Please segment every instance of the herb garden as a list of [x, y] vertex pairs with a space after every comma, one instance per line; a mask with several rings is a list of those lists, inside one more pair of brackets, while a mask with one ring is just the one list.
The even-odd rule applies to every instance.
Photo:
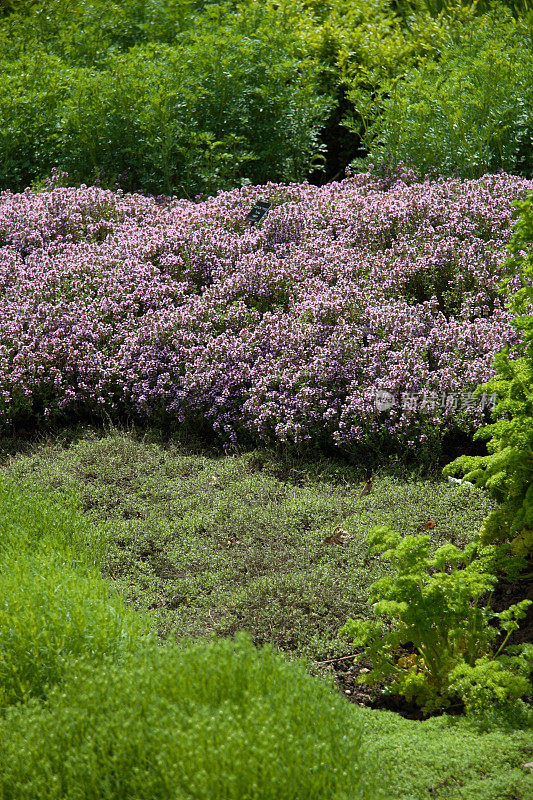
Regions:
[[527, 0], [493, 4], [420, 0], [229, 2], [130, 0], [126, 3], [4, 0], [0, 13], [0, 800], [529, 800], [533, 786], [532, 633], [533, 473], [533, 234], [532, 13]]

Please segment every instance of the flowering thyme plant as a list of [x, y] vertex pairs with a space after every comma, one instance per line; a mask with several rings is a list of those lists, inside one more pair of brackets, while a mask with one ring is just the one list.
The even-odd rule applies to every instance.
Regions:
[[[247, 439], [301, 443], [308, 441], [350, 449], [392, 444], [406, 448], [433, 447], [446, 431], [470, 431], [489, 415], [480, 399], [463, 403], [459, 399], [492, 376], [494, 353], [519, 337], [500, 294], [514, 202], [533, 188], [533, 182], [501, 173], [473, 181], [443, 180], [408, 185], [400, 179], [385, 189], [377, 178], [367, 173], [319, 188], [304, 184], [245, 187], [197, 203], [173, 199], [164, 204], [152, 198], [84, 187], [0, 195], [0, 427], [88, 414], [206, 424], [228, 444]], [[244, 218], [256, 200], [267, 200], [273, 205], [266, 219], [254, 228]], [[385, 408], [375, 402], [380, 393], [395, 400]], [[428, 400], [414, 404], [401, 401], [413, 395]]]

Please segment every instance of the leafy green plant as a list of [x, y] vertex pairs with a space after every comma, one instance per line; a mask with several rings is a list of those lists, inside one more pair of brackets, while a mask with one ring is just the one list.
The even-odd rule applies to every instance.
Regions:
[[[73, 65], [86, 66], [101, 63], [108, 51], [125, 50], [147, 38], [142, 23], [154, 8], [154, 2], [145, 3], [141, 0], [130, 0], [126, 3], [103, 0], [93, 0], [89, 3], [84, 0], [1, 0], [11, 6], [11, 14], [5, 22], [5, 28], [9, 33], [10, 41], [3, 44], [6, 52], [17, 53], [26, 49], [29, 53], [37, 42], [43, 45], [46, 51]], [[179, 28], [175, 23], [174, 31], [178, 32]]]
[[515, 314], [514, 325], [522, 334], [521, 342], [512, 353], [508, 348], [495, 357], [496, 375], [486, 386], [479, 387], [479, 391], [495, 392], [499, 398], [493, 411], [496, 421], [476, 432], [476, 438], [489, 440], [487, 444], [489, 455], [474, 457], [462, 456], [444, 468], [444, 475], [463, 473], [466, 480], [487, 488], [500, 505], [488, 516], [482, 526], [481, 537], [484, 542], [511, 540], [514, 551], [526, 556], [533, 552], [533, 319], [531, 311], [533, 299], [533, 194], [525, 202], [517, 204], [522, 214], [515, 227], [511, 245], [513, 256], [508, 263], [511, 278], [522, 285], [511, 295], [510, 308]]
[[[362, 678], [364, 682], [375, 683], [385, 679], [390, 690], [418, 703], [425, 712], [448, 707], [459, 697], [469, 703], [470, 694], [460, 695], [465, 683], [458, 680], [461, 673], [453, 671], [464, 666], [475, 668], [477, 681], [493, 675], [482, 670], [483, 658], [491, 660], [497, 659], [518, 619], [523, 618], [530, 601], [525, 600], [500, 613], [493, 612], [488, 604], [483, 606], [480, 601], [493, 587], [496, 581], [494, 571], [498, 554], [494, 547], [479, 552], [477, 543], [472, 542], [462, 550], [448, 543], [432, 552], [429, 535], [402, 536], [389, 528], [381, 527], [373, 530], [369, 536], [372, 551], [391, 564], [393, 570], [370, 587], [370, 601], [373, 605], [374, 619], [349, 620], [340, 631], [352, 639], [354, 646], [365, 647], [363, 655], [372, 659], [372, 670]], [[510, 676], [514, 675], [514, 657], [507, 655], [507, 662], [497, 661], [499, 672], [506, 669]], [[524, 688], [524, 682], [509, 681], [508, 697], [514, 697], [518, 688]], [[498, 628], [508, 634], [495, 654], [492, 646], [499, 633]], [[400, 656], [399, 647], [410, 645], [414, 652]], [[490, 693], [490, 686], [484, 685], [484, 690]], [[459, 681], [452, 684], [452, 675]]]
[[358, 166], [385, 160], [410, 161], [421, 176], [435, 170], [442, 175], [458, 174], [473, 178], [499, 169], [528, 176], [533, 174], [532, 148], [533, 126], [533, 92], [530, 77], [533, 66], [533, 48], [530, 25], [523, 19], [515, 20], [507, 9], [500, 7], [469, 21], [461, 32], [451, 27], [448, 41], [444, 40], [423, 62], [409, 65], [405, 73], [398, 72], [383, 81], [373, 97], [354, 89], [350, 95], [352, 101], [360, 110], [363, 126], [363, 143], [369, 154]]
[[0, 186], [10, 188], [27, 187], [35, 177], [49, 174], [57, 157], [57, 112], [69, 91], [69, 84], [75, 81], [74, 73], [63, 65], [57, 57], [48, 54], [38, 45], [31, 54], [24, 53], [15, 61], [4, 59], [0, 61]]
[[493, 707], [512, 706], [525, 695], [531, 693], [532, 685], [529, 679], [533, 661], [533, 645], [528, 644], [521, 647], [509, 647], [507, 654], [494, 657], [483, 656], [472, 666], [464, 662], [453, 669], [450, 674], [450, 692], [457, 694], [463, 700], [467, 713], [483, 714], [486, 709]]
[[324, 169], [341, 176], [347, 163], [370, 149], [373, 163], [392, 155], [396, 161], [412, 158], [421, 172], [431, 165], [444, 172], [458, 170], [468, 175], [501, 167], [529, 174], [531, 142], [530, 38], [526, 0], [509, 0], [495, 9], [487, 2], [471, 3], [460, 0], [332, 0], [275, 0], [209, 3], [202, 0], [130, 0], [126, 3], [98, 0], [4, 0], [4, 14], [0, 19], [0, 165], [0, 186], [18, 190], [47, 174], [53, 165], [67, 168], [73, 181], [113, 183], [120, 175], [122, 188], [193, 196], [199, 192], [212, 193], [247, 181], [298, 180]]
[[[104, 185], [113, 186], [119, 177], [122, 188], [192, 197], [200, 192], [209, 194], [247, 182], [259, 183], [271, 180], [302, 180], [321, 157], [320, 129], [332, 103], [319, 89], [317, 60], [294, 45], [293, 28], [274, 7], [247, 3], [240, 9], [208, 4], [196, 26], [190, 23], [171, 41], [147, 41], [139, 31], [120, 46], [105, 34], [99, 43], [97, 26], [82, 35], [68, 14], [65, 30], [70, 31], [72, 43], [83, 40], [88, 54], [73, 53], [69, 43], [53, 41], [46, 25], [40, 37], [14, 51], [0, 39], [0, 124], [0, 186], [19, 190], [50, 172], [54, 165], [68, 170], [71, 181], [91, 183], [97, 179]], [[124, 21], [135, 27], [136, 10], [131, 7]]]

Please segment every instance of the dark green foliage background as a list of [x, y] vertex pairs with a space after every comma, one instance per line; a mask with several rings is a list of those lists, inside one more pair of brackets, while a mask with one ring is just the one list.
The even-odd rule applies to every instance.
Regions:
[[233, 14], [227, 6], [209, 6], [199, 18], [191, 4], [170, 4], [148, 16], [148, 7], [135, 6], [70, 4], [55, 2], [46, 14], [38, 5], [29, 17], [11, 16], [4, 22], [0, 87], [0, 185], [19, 190], [57, 166], [68, 171], [71, 181], [113, 185], [116, 181], [122, 188], [188, 196], [233, 186], [245, 180], [257, 183], [269, 180], [302, 179], [319, 149], [318, 134], [330, 102], [317, 92], [317, 66], [303, 54], [297, 58], [291, 29], [274, 16], [272, 9], [249, 6], [246, 14]]
[[0, 10], [0, 187], [18, 191], [48, 175], [54, 166], [68, 171], [72, 183], [95, 183], [132, 190], [192, 197], [249, 182], [323, 180], [338, 177], [355, 157], [358, 170], [385, 160], [408, 161], [420, 175], [430, 170], [469, 177], [500, 169], [532, 176], [532, 93], [530, 75], [533, 68], [532, 15], [528, 0], [496, 4], [430, 0], [329, 0], [276, 0], [232, 2], [205, 2], [190, 0], [131, 0], [127, 3], [73, 0], [3, 0]]

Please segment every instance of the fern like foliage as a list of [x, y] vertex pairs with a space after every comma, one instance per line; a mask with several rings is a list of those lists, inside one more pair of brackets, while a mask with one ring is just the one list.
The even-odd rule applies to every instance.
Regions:
[[509, 306], [515, 314], [513, 324], [521, 333], [521, 342], [512, 353], [508, 347], [498, 354], [495, 360], [496, 376], [486, 385], [477, 390], [497, 393], [499, 399], [494, 409], [495, 422], [478, 430], [476, 437], [487, 439], [488, 455], [475, 457], [462, 456], [444, 468], [444, 475], [463, 473], [466, 480], [486, 487], [499, 503], [499, 507], [485, 519], [481, 532], [483, 542], [511, 541], [513, 550], [520, 555], [529, 557], [533, 550], [533, 193], [525, 201], [517, 204], [521, 214], [515, 226], [510, 246], [509, 275], [505, 282], [515, 290], [509, 292]]

